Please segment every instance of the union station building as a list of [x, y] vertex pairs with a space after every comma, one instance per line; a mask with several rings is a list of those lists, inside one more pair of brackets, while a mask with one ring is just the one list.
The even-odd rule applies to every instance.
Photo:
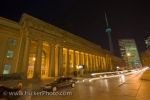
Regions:
[[26, 14], [23, 14], [21, 18], [19, 23], [5, 18], [0, 17], [0, 74], [4, 74], [19, 73], [23, 74], [27, 79], [31, 79], [35, 78], [46, 79], [52, 77], [73, 75], [74, 72], [79, 72], [83, 71], [85, 73], [99, 72], [106, 71], [112, 71], [114, 67], [115, 67], [120, 64], [122, 60], [119, 58], [113, 55], [108, 51], [95, 44], [80, 37], [70, 33], [43, 21]]

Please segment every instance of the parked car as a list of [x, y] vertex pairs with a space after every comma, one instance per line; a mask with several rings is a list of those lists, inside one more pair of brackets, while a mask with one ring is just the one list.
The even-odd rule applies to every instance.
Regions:
[[59, 89], [66, 87], [72, 87], [73, 88], [74, 87], [77, 80], [70, 77], [61, 77], [57, 79], [53, 82], [51, 83], [49, 83], [41, 87], [43, 89], [41, 90], [48, 91], [53, 91], [53, 92], [58, 90]]
[[9, 87], [2, 84], [0, 84], [0, 100], [2, 99], [3, 100], [15, 100], [21, 97], [19, 96], [21, 95], [10, 95], [10, 93], [20, 93], [22, 90], [22, 83], [20, 83], [15, 87]]

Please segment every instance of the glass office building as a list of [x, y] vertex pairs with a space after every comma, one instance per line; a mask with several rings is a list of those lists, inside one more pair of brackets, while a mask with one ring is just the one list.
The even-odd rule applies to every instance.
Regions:
[[141, 63], [138, 51], [135, 40], [133, 39], [120, 39], [119, 41], [119, 45], [122, 58], [123, 58], [126, 63], [126, 67], [129, 68], [133, 68], [142, 66], [141, 65]]

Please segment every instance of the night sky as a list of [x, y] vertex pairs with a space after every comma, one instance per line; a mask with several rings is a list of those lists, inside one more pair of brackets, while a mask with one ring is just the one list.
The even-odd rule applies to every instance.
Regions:
[[150, 7], [148, 2], [144, 2], [143, 0], [137, 1], [127, 1], [129, 0], [123, 1], [122, 0], [116, 1], [112, 0], [112, 2], [105, 0], [105, 3], [100, 0], [46, 0], [1, 0], [0, 3], [0, 16], [17, 21], [19, 21], [22, 14], [23, 13], [27, 13], [31, 15], [54, 25], [64, 29], [72, 33], [82, 37], [97, 44], [102, 46], [103, 48], [108, 49], [108, 37], [105, 31], [106, 26], [104, 14], [105, 10], [108, 16], [109, 23], [112, 29], [112, 35], [115, 52], [116, 55], [119, 55], [118, 41], [116, 40], [123, 38], [134, 38], [136, 41], [138, 48], [139, 51], [141, 52], [145, 50], [145, 46], [144, 39], [150, 32]]

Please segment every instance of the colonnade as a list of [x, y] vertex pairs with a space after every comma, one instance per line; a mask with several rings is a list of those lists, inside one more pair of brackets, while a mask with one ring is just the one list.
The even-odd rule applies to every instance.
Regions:
[[[111, 58], [108, 54], [102, 54], [104, 53], [99, 54], [95, 54], [91, 52], [86, 52], [79, 50], [75, 50], [71, 48], [66, 47], [63, 45], [59, 44], [55, 44], [44, 41], [37, 41], [31, 40], [26, 43], [29, 43], [27, 48], [26, 49], [25, 53], [26, 53], [27, 60], [25, 68], [27, 72], [27, 78], [31, 78], [38, 77], [42, 78], [42, 79], [50, 77], [55, 77], [63, 75], [72, 75], [74, 72], [79, 70], [82, 69], [85, 71], [83, 72], [90, 73], [95, 72], [108, 71], [112, 69], [112, 65]], [[83, 68], [81, 68], [80, 69], [81, 64]]]

